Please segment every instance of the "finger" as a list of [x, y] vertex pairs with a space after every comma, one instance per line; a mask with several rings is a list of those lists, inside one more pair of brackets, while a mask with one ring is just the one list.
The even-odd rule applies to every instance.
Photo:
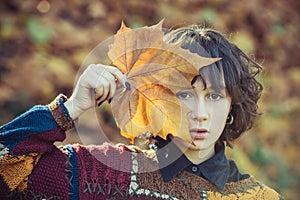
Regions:
[[102, 105], [103, 101], [101, 102], [97, 102], [97, 106], [100, 107]]
[[96, 101], [96, 103], [98, 107], [101, 106], [104, 101]]
[[115, 85], [115, 80], [114, 76], [110, 74], [111, 73], [105, 71], [100, 74], [97, 74], [97, 71], [91, 71], [85, 79], [87, 80], [88, 87], [89, 87], [94, 90], [96, 94], [95, 98], [98, 100], [99, 98], [103, 96], [103, 92], [104, 94], [106, 89], [110, 91], [111, 84]]
[[125, 75], [118, 69], [116, 67], [103, 65], [101, 64], [96, 65], [100, 68], [101, 67], [112, 74], [118, 81], [119, 82], [125, 87], [127, 86], [125, 85], [127, 81], [127, 79]]
[[96, 101], [99, 101], [103, 95], [103, 88], [101, 87], [96, 88], [94, 89], [95, 93]]
[[108, 90], [103, 90], [105, 91], [101, 94], [103, 95], [99, 97], [96, 101], [97, 103], [102, 102], [103, 102], [107, 99], [109, 94]]
[[109, 80], [105, 79], [107, 78], [103, 76], [99, 77], [98, 76], [97, 84], [97, 88], [96, 86], [95, 90], [99, 96], [99, 100], [97, 101], [104, 101], [108, 98], [110, 89], [110, 85]]
[[118, 81], [119, 82], [125, 87], [126, 87], [126, 82], [128, 82], [128, 81], [125, 75], [120, 71], [116, 68], [112, 68], [110, 72], [113, 74]]
[[112, 98], [114, 95], [116, 91], [116, 86], [117, 88], [116, 83], [117, 78], [116, 80], [115, 78], [111, 73], [107, 72], [105, 73], [104, 74], [105, 78], [108, 80], [109, 84], [109, 94], [108, 99]]
[[99, 71], [95, 72], [99, 75], [99, 78], [104, 77], [102, 78], [106, 78], [102, 80], [101, 78], [101, 81], [105, 80], [108, 81], [109, 87], [109, 94], [107, 98], [108, 99], [112, 98], [114, 95], [116, 91], [116, 82], [118, 82], [118, 78], [117, 80], [114, 75], [109, 72], [111, 71], [107, 70], [103, 70], [105, 71]]

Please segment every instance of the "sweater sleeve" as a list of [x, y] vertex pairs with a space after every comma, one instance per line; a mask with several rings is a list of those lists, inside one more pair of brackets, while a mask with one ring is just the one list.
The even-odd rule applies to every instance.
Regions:
[[59, 127], [51, 113], [48, 106], [40, 106], [34, 106], [34, 107], [10, 122], [0, 127], [0, 160], [3, 155], [7, 153], [18, 154], [25, 154], [33, 152], [37, 152], [42, 153], [51, 151], [53, 147], [53, 143], [56, 141], [63, 141], [65, 138], [65, 132]]
[[28, 177], [32, 172], [35, 166], [37, 166], [43, 155], [53, 152], [57, 149], [53, 143], [57, 141], [63, 141], [66, 135], [64, 130], [59, 126], [50, 110], [48, 105], [45, 106], [37, 105], [8, 123], [0, 127], [0, 198], [4, 197], [14, 191], [21, 192], [27, 188]]

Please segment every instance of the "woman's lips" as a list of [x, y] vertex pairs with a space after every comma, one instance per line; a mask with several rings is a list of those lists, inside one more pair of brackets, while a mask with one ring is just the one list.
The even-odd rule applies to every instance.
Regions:
[[190, 132], [192, 139], [197, 140], [202, 140], [206, 138], [208, 134], [208, 130], [204, 128], [194, 128], [190, 129]]

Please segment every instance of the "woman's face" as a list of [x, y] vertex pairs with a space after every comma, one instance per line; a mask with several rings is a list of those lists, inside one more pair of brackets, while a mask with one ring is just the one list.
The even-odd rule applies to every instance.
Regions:
[[180, 91], [176, 94], [180, 101], [181, 101], [189, 108], [190, 112], [188, 113], [189, 133], [192, 139], [194, 145], [190, 145], [189, 148], [200, 150], [208, 150], [214, 147], [215, 143], [219, 138], [225, 126], [226, 120], [230, 110], [231, 104], [231, 99], [226, 90], [225, 84], [221, 88], [217, 90], [212, 87], [211, 83], [207, 82], [205, 87], [201, 78], [197, 78], [197, 79], [193, 85], [194, 89], [184, 90]]

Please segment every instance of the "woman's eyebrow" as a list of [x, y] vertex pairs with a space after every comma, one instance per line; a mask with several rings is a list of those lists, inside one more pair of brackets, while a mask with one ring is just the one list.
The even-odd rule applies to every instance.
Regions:
[[221, 86], [215, 87], [211, 86], [207, 87], [207, 90], [218, 91], [226, 91], [226, 86], [222, 85]]
[[175, 93], [182, 92], [190, 92], [194, 90], [195, 88], [193, 85], [192, 88], [189, 88], [180, 90], [177, 92]]

